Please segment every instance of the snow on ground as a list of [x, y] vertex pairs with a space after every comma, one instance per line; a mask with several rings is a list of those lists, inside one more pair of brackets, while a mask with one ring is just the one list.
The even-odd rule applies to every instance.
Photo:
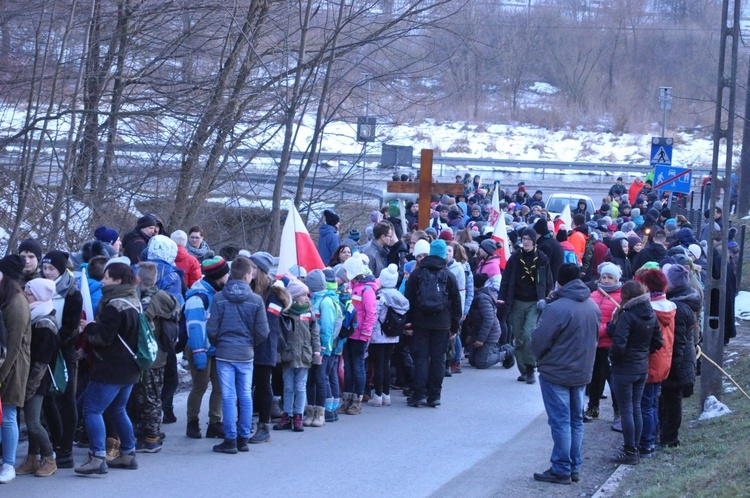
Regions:
[[719, 401], [713, 396], [708, 396], [704, 403], [704, 408], [703, 412], [699, 415], [699, 420], [705, 420], [722, 416], [733, 412], [729, 408]]
[[740, 291], [735, 300], [735, 317], [745, 320], [750, 320], [750, 292], [746, 291]]

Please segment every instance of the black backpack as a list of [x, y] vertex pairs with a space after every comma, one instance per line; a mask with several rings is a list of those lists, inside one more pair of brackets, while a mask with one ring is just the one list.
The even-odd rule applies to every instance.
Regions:
[[441, 312], [448, 307], [448, 296], [447, 287], [449, 276], [449, 271], [445, 268], [435, 271], [425, 269], [419, 276], [420, 281], [417, 291], [417, 297], [419, 306], [423, 312], [430, 314], [436, 314]]
[[406, 314], [399, 313], [391, 307], [387, 307], [385, 319], [381, 324], [381, 331], [388, 337], [398, 337], [403, 334], [407, 319]]

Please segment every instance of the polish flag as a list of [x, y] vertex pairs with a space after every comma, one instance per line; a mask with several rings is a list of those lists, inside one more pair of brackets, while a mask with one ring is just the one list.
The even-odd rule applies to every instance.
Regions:
[[94, 321], [94, 313], [90, 290], [88, 282], [87, 273], [87, 267], [83, 267], [81, 270], [80, 291], [82, 298], [82, 310], [85, 314], [85, 319], [88, 321]]
[[288, 272], [289, 268], [295, 265], [299, 265], [309, 272], [315, 269], [323, 269], [325, 266], [309, 233], [302, 219], [295, 206], [290, 201], [287, 217], [282, 231], [278, 266], [276, 274], [278, 278]]
[[505, 270], [507, 262], [510, 257], [510, 244], [507, 232], [507, 227], [505, 221], [504, 213], [499, 213], [493, 229], [492, 238], [499, 246], [503, 245], [494, 253], [500, 255], [500, 264], [501, 270]]
[[572, 225], [572, 220], [570, 206], [571, 205], [567, 204], [566, 205], [562, 212], [559, 219], [563, 220], [563, 221], [566, 226], [568, 230], [572, 230], [573, 226]]
[[497, 188], [495, 188], [492, 200], [488, 221], [489, 224], [494, 227], [500, 217], [499, 198], [499, 193]]

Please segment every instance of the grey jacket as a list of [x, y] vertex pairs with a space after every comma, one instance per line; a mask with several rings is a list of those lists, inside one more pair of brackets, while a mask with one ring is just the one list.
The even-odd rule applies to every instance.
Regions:
[[545, 307], [538, 323], [531, 335], [531, 348], [537, 359], [539, 374], [545, 380], [559, 385], [571, 387], [586, 385], [591, 381], [598, 339], [600, 316], [600, 311], [594, 301], [590, 299], [590, 291], [580, 279], [576, 279], [557, 290], [551, 297], [553, 301]]
[[495, 345], [499, 341], [501, 334], [501, 328], [497, 316], [497, 292], [490, 287], [484, 287], [477, 291], [470, 309], [468, 318], [471, 324], [472, 336], [474, 340]]
[[216, 294], [211, 305], [210, 318], [207, 322], [207, 333], [210, 344], [216, 348], [216, 359], [238, 362], [248, 362], [254, 360], [254, 347], [267, 339], [269, 331], [265, 307], [262, 298], [253, 292], [246, 282], [238, 280], [229, 280], [220, 293]]
[[394, 343], [399, 343], [399, 337], [391, 337], [387, 336], [382, 332], [381, 325], [385, 321], [388, 308], [393, 308], [397, 313], [404, 314], [408, 312], [410, 305], [409, 301], [397, 290], [393, 288], [383, 288], [378, 291], [377, 306], [377, 319], [374, 325], [370, 342], [371, 344]]

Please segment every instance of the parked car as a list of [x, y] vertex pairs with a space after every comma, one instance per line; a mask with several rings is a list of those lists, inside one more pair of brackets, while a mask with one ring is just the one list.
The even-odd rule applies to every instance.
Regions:
[[546, 207], [549, 214], [552, 219], [561, 214], [564, 209], [566, 204], [570, 206], [571, 212], [578, 207], [578, 201], [582, 199], [586, 201], [587, 209], [592, 215], [596, 212], [593, 202], [589, 196], [576, 194], [556, 193], [551, 195], [546, 202]]

